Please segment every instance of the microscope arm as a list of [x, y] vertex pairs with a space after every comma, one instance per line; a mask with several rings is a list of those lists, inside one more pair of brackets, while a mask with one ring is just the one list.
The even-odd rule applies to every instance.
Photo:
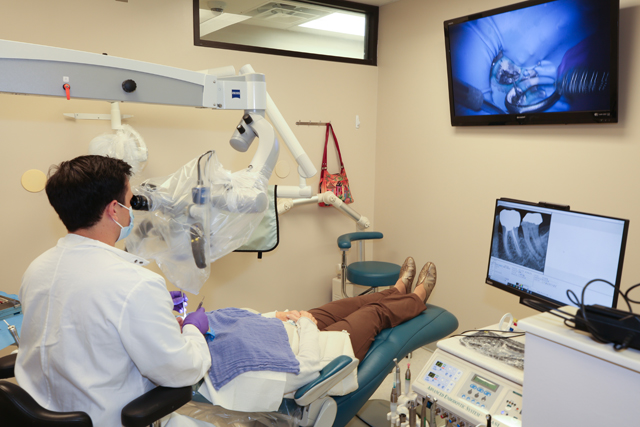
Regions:
[[[268, 115], [300, 166], [299, 171], [301, 178], [299, 187], [281, 187], [283, 197], [309, 197], [312, 191], [303, 180], [318, 173], [266, 90], [265, 76], [254, 72], [250, 65], [244, 66], [238, 76], [232, 66], [203, 71], [192, 71], [134, 60], [115, 57], [106, 55], [5, 40], [0, 40], [0, 92], [85, 99], [172, 105], [216, 109], [243, 110], [247, 113]], [[255, 156], [251, 163], [254, 167], [261, 163]]]
[[[321, 202], [334, 207], [355, 221], [358, 230], [364, 230], [370, 227], [370, 222], [368, 218], [360, 214], [346, 204], [341, 200], [332, 192], [325, 192], [306, 199], [279, 199], [280, 203], [278, 205], [278, 214], [283, 214], [287, 212], [293, 207], [302, 205], [319, 203]], [[280, 191], [280, 186], [278, 186], [278, 194]]]
[[[265, 76], [254, 72], [251, 66], [247, 65], [241, 69], [241, 75], [236, 76], [233, 67], [219, 68], [205, 72], [188, 70], [106, 55], [5, 40], [0, 40], [0, 92], [22, 94], [101, 100], [116, 102], [129, 102], [187, 106], [216, 109], [244, 110], [248, 114], [268, 115], [300, 166], [299, 171], [301, 179], [299, 187], [280, 187], [281, 195], [285, 197], [311, 197], [311, 189], [303, 180], [315, 175], [317, 171], [266, 90]], [[261, 169], [266, 159], [275, 162], [274, 156], [261, 150], [251, 163], [254, 168]], [[277, 141], [267, 144], [272, 147], [277, 147]], [[265, 167], [271, 172], [275, 164]]]
[[[311, 187], [306, 185], [305, 179], [313, 177], [318, 172], [314, 166], [306, 153], [302, 148], [298, 140], [287, 123], [269, 94], [266, 94], [267, 99], [266, 114], [268, 115], [276, 129], [283, 139], [289, 150], [291, 152], [299, 166], [298, 171], [300, 178], [300, 182], [299, 187], [289, 186], [279, 186], [278, 191], [279, 195], [286, 198], [311, 197], [312, 191]], [[240, 69], [240, 74], [243, 75], [255, 73], [251, 65], [247, 64]]]
[[198, 72], [133, 60], [86, 52], [4, 40], [0, 40], [0, 73], [3, 77], [0, 81], [0, 92], [113, 101], [172, 105], [237, 110], [265, 110], [267, 106], [265, 76], [261, 74], [219, 77]]

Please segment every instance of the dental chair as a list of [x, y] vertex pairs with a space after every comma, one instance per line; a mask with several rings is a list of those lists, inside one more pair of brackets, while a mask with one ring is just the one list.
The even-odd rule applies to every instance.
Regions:
[[[358, 366], [358, 389], [346, 396], [332, 397], [325, 394], [336, 382], [341, 381], [355, 366], [355, 362], [345, 356], [338, 357], [323, 369], [320, 378], [297, 391], [294, 399], [285, 399], [283, 405], [291, 406], [296, 405], [303, 407], [300, 426], [326, 427], [344, 427], [356, 414], [380, 385], [394, 366], [393, 358], [401, 359], [418, 348], [446, 337], [458, 328], [458, 321], [454, 315], [440, 307], [427, 304], [427, 309], [416, 317], [396, 327], [383, 330], [376, 338], [368, 352]], [[89, 416], [84, 412], [58, 413], [44, 409], [20, 387], [7, 381], [0, 381], [0, 417], [2, 424], [11, 426], [58, 427], [66, 426], [79, 427], [92, 426]], [[124, 427], [145, 427], [185, 405], [192, 397], [192, 386], [179, 388], [157, 387], [131, 402], [122, 411], [122, 422]], [[0, 358], [0, 379], [13, 377], [16, 354]]]
[[[398, 326], [380, 331], [364, 358], [357, 366], [358, 390], [344, 396], [329, 396], [325, 393], [334, 385], [329, 385], [315, 395], [301, 396], [310, 388], [316, 387], [312, 384], [300, 389], [296, 393], [295, 399], [284, 399], [279, 412], [286, 414], [302, 413], [298, 425], [302, 427], [345, 427], [378, 388], [395, 366], [393, 361], [394, 357], [400, 360], [416, 349], [446, 337], [457, 329], [458, 322], [455, 316], [446, 310], [435, 305], [427, 304], [427, 309], [416, 317]], [[195, 401], [209, 402], [196, 393]], [[343, 377], [337, 378], [338, 382], [351, 371], [347, 370]], [[330, 369], [329, 364], [324, 370]], [[325, 375], [323, 370], [321, 377]]]
[[[342, 291], [343, 297], [347, 297], [346, 290], [346, 280], [354, 284], [371, 288], [363, 293], [366, 293], [373, 291], [379, 287], [393, 286], [398, 279], [401, 268], [401, 266], [393, 263], [377, 261], [364, 261], [364, 240], [381, 239], [384, 235], [379, 232], [354, 232], [339, 236], [337, 241], [338, 245], [342, 252], [341, 276], [342, 278]], [[356, 240], [359, 244], [359, 261], [347, 265], [347, 253]]]
[[[39, 405], [30, 395], [19, 386], [7, 381], [0, 381], [0, 417], [3, 426], [64, 427], [93, 427], [92, 421], [88, 414], [80, 411], [60, 413], [48, 410]], [[355, 369], [358, 361], [347, 356], [339, 356], [324, 368], [317, 379], [296, 391], [293, 404], [303, 407], [300, 425], [315, 425], [319, 427], [323, 424], [316, 423], [316, 419], [331, 420], [336, 416], [336, 405], [327, 395], [328, 391]], [[197, 395], [191, 386], [177, 388], [157, 387], [129, 403], [123, 408], [121, 419], [123, 427], [132, 427], [159, 426], [161, 418], [175, 411], [190, 401], [193, 395]], [[0, 358], [0, 378], [4, 379], [13, 377], [17, 354], [13, 354]], [[330, 423], [324, 427], [330, 427]]]

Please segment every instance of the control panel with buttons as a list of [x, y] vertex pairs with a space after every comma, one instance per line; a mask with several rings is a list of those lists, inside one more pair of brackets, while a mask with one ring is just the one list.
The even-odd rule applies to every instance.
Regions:
[[500, 409], [499, 414], [505, 417], [517, 419], [522, 419], [522, 406], [523, 398], [522, 393], [511, 389], [511, 393], [508, 393], [506, 397], [502, 401], [502, 403], [497, 407]]
[[446, 363], [441, 360], [436, 360], [426, 374], [423, 379], [435, 387], [448, 393], [450, 393], [453, 389], [463, 373], [460, 369], [450, 364]]
[[455, 355], [438, 348], [432, 356], [429, 362], [425, 365], [412, 385], [412, 390], [422, 396], [430, 396], [439, 400], [435, 403], [442, 410], [438, 417], [446, 419], [446, 426], [456, 426], [463, 422], [467, 426], [475, 426], [479, 424], [485, 425], [487, 413], [492, 415], [492, 427], [522, 427], [522, 385], [501, 376], [497, 373], [476, 365]]
[[478, 407], [483, 408], [491, 407], [495, 401], [501, 387], [500, 385], [491, 381], [476, 373], [473, 373], [470, 378], [460, 390], [457, 395], [462, 399]]

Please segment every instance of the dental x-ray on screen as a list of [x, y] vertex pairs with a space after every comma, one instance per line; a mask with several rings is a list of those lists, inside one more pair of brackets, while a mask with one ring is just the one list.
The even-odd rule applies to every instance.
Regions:
[[603, 279], [608, 281], [616, 287], [601, 282], [596, 282], [587, 287], [584, 304], [598, 304], [608, 307], [615, 307], [620, 282], [629, 221], [621, 219], [572, 211], [565, 207], [542, 203], [538, 204], [507, 199], [497, 199], [495, 210], [489, 262], [486, 283], [522, 297], [541, 301], [556, 307], [572, 304], [567, 295], [567, 290], [572, 290], [580, 300], [583, 288], [592, 279]]

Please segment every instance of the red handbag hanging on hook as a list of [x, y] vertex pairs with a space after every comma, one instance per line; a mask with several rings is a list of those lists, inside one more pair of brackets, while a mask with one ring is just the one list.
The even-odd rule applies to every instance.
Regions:
[[[333, 129], [331, 123], [327, 123], [326, 128], [325, 144], [319, 183], [319, 193], [323, 193], [327, 191], [333, 192], [339, 199], [348, 204], [353, 202], [353, 198], [349, 187], [349, 183], [342, 159], [337, 138]], [[336, 174], [329, 174], [327, 171], [327, 150], [329, 138], [329, 131], [331, 131], [340, 162], [340, 172]], [[320, 202], [318, 206], [331, 206]]]

